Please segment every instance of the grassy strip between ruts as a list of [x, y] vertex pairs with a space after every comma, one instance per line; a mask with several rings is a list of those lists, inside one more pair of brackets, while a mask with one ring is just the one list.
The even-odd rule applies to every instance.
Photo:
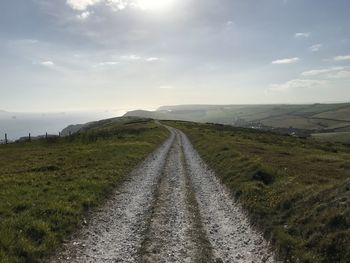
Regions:
[[24, 143], [5, 145], [0, 146], [0, 263], [42, 262], [66, 238], [80, 226], [84, 216], [89, 209], [102, 203], [127, 174], [163, 141], [168, 135], [168, 131], [152, 121], [134, 121], [130, 123], [118, 124], [106, 124], [102, 127], [95, 127], [82, 133], [68, 137], [56, 139], [42, 140], [29, 143]]
[[269, 133], [220, 125], [204, 124], [198, 124], [186, 122], [163, 122], [169, 125], [180, 129], [186, 133], [202, 157], [228, 187], [249, 213], [252, 223], [261, 229], [272, 243], [281, 259], [285, 262], [350, 262], [350, 148], [337, 144], [301, 139]]

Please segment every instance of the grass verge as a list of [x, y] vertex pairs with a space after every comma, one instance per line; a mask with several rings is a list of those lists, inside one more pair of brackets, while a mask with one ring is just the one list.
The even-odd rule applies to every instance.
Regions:
[[350, 148], [339, 144], [300, 139], [271, 133], [211, 124], [198, 124], [186, 122], [166, 122], [166, 124], [180, 129], [186, 133], [202, 157], [240, 201], [251, 217], [251, 222], [263, 231], [267, 239], [271, 240], [279, 256], [286, 262], [350, 262]]
[[168, 135], [168, 131], [152, 121], [145, 121], [138, 122], [134, 121], [119, 124], [107, 123], [100, 127], [93, 127], [81, 133], [68, 137], [24, 143], [5, 145], [0, 145], [0, 263], [43, 262], [57, 246], [80, 226], [87, 211], [103, 202], [122, 181], [128, 173], [162, 142]]

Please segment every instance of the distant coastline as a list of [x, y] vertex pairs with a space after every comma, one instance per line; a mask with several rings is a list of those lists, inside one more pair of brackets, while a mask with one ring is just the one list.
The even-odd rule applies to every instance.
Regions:
[[4, 110], [0, 110], [0, 140], [4, 139], [6, 133], [9, 140], [16, 140], [21, 137], [28, 136], [29, 132], [33, 136], [37, 136], [44, 135], [46, 132], [50, 134], [57, 134], [68, 125], [75, 124], [79, 124], [113, 117], [117, 117], [122, 115], [127, 111], [121, 110], [110, 111], [82, 112], [40, 113], [31, 113], [9, 112]]

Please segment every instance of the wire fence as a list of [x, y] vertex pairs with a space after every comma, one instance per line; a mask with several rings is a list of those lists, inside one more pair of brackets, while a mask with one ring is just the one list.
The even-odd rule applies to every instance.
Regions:
[[[47, 132], [46, 131], [45, 135], [34, 136], [34, 137], [30, 134], [32, 133], [28, 133], [28, 136], [21, 137], [18, 139], [17, 140], [13, 140], [9, 139], [9, 137], [8, 133], [5, 133], [3, 139], [0, 139], [0, 144], [7, 144], [19, 142], [30, 142], [34, 140], [38, 140], [42, 139], [49, 140], [49, 139], [63, 137], [62, 133], [60, 132], [57, 134], [50, 134]], [[70, 131], [69, 134], [65, 135], [64, 136], [64, 137], [72, 135], [72, 134]]]

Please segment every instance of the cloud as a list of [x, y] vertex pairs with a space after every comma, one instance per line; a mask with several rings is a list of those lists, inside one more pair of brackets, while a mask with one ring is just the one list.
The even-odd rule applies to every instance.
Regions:
[[127, 55], [121, 56], [121, 59], [127, 61], [136, 61], [141, 59], [141, 57], [136, 55], [130, 54], [132, 55]]
[[350, 60], [350, 55], [346, 55], [342, 56], [338, 56], [334, 57], [334, 60], [337, 61], [345, 61]]
[[97, 64], [96, 66], [100, 67], [109, 66], [114, 66], [119, 64], [119, 62], [115, 61], [109, 61], [105, 62], [102, 62]]
[[131, 5], [131, 1], [129, 0], [106, 0], [106, 5], [110, 7], [115, 11], [122, 10], [126, 8], [127, 6]]
[[272, 60], [272, 64], [292, 64], [297, 62], [300, 61], [300, 58], [296, 57], [292, 58], [281, 59], [273, 61]]
[[230, 20], [226, 22], [226, 26], [230, 27], [235, 24], [234, 23], [234, 22]]
[[[85, 11], [87, 8], [101, 3], [111, 8], [112, 10], [117, 11], [122, 10], [128, 7], [134, 7], [142, 9], [149, 9], [149, 8], [161, 6], [164, 1], [167, 1], [163, 4], [167, 4], [169, 1], [173, 1], [171, 0], [154, 0], [150, 1], [136, 0], [67, 0], [66, 2], [68, 6], [69, 6], [73, 9], [79, 11]], [[162, 3], [160, 3], [156, 2], [158, 1]]]
[[69, 6], [73, 9], [79, 11], [84, 11], [90, 6], [92, 6], [96, 4], [101, 2], [103, 0], [67, 0], [66, 2], [68, 6]]
[[300, 38], [298, 39], [305, 38], [309, 38], [311, 34], [308, 32], [298, 32], [300, 33], [295, 33], [295, 38]]
[[303, 72], [302, 75], [303, 76], [305, 77], [316, 76], [328, 79], [345, 79], [350, 78], [350, 71], [349, 67], [330, 67], [332, 68], [319, 69], [307, 71]]
[[33, 45], [39, 43], [39, 40], [35, 39], [20, 39], [18, 40], [14, 40], [13, 43], [18, 44], [29, 45]]
[[85, 20], [86, 19], [92, 14], [94, 13], [89, 11], [86, 11], [82, 12], [83, 13], [77, 15], [77, 18], [81, 20]]
[[150, 57], [145, 60], [149, 62], [159, 61], [160, 59], [156, 57]]
[[344, 67], [331, 67], [333, 68], [319, 69], [306, 71], [302, 73], [302, 76], [316, 76], [323, 75], [325, 74], [339, 71], [344, 70]]
[[321, 49], [323, 45], [321, 44], [314, 44], [316, 45], [312, 45], [310, 48], [311, 51], [313, 52], [317, 52]]
[[326, 77], [333, 79], [346, 79], [350, 78], [350, 70], [340, 70], [342, 71], [335, 72], [331, 74], [330, 74]]
[[155, 62], [160, 60], [160, 58], [156, 57], [144, 57], [133, 54], [129, 54], [131, 55], [124, 55], [119, 57], [120, 60], [123, 61], [129, 62], [138, 61]]
[[39, 64], [46, 67], [51, 67], [55, 66], [55, 63], [51, 61], [42, 61], [44, 62], [40, 62]]
[[269, 91], [279, 92], [286, 91], [293, 89], [309, 89], [321, 87], [328, 83], [324, 80], [303, 79], [295, 79], [293, 80], [287, 81], [286, 83], [278, 84], [274, 84], [270, 85]]
[[111, 60], [113, 61], [104, 61], [99, 63], [94, 66], [96, 67], [106, 67], [119, 65], [122, 62], [132, 62], [136, 61], [155, 62], [160, 60], [160, 58], [156, 57], [149, 57], [145, 58], [137, 55], [132, 54], [130, 55], [126, 55], [118, 57], [120, 61], [116, 60], [117, 61]]

